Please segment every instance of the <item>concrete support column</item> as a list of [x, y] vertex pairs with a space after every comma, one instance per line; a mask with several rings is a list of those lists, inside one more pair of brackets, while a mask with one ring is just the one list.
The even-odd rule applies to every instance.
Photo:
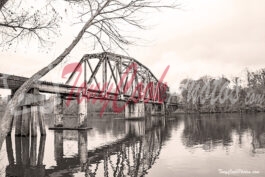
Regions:
[[156, 104], [152, 104], [151, 113], [151, 115], [155, 115], [156, 113]]
[[146, 103], [145, 106], [145, 116], [148, 116], [152, 114], [152, 103]]
[[54, 97], [54, 126], [57, 127], [63, 127], [63, 100], [60, 95], [58, 95]]
[[131, 117], [131, 113], [134, 111], [134, 107], [133, 103], [128, 103], [126, 107], [125, 108], [125, 112], [124, 110], [125, 114], [125, 118], [130, 118]]
[[78, 106], [78, 127], [86, 127], [87, 125], [87, 116], [88, 118], [87, 113], [87, 100], [85, 97]]
[[152, 107], [151, 115], [161, 114], [165, 114], [165, 107], [164, 103], [159, 104], [161, 103], [157, 104], [153, 104]]
[[85, 171], [88, 158], [87, 155], [87, 132], [85, 131], [79, 131], [78, 134], [78, 152], [80, 159], [80, 161], [81, 171]]
[[145, 117], [145, 106], [143, 102], [141, 103], [129, 103], [125, 108], [125, 118], [141, 118]]
[[165, 104], [163, 102], [161, 105], [161, 113], [164, 114], [165, 114]]
[[63, 147], [63, 131], [59, 130], [55, 130], [57, 131], [54, 131], [54, 157], [57, 163], [57, 165], [61, 163], [61, 161], [63, 158], [63, 152], [64, 154]]

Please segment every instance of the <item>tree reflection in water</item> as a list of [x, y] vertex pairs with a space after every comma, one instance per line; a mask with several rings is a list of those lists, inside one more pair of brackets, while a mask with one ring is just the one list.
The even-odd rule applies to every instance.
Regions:
[[[45, 170], [45, 165], [43, 165], [43, 161], [45, 145], [45, 136], [41, 137], [38, 145], [39, 149], [37, 154], [37, 139], [33, 137], [15, 137], [15, 158], [11, 139], [11, 135], [6, 138], [7, 152], [9, 164], [6, 168], [6, 176], [39, 176], [72, 176], [77, 173], [82, 173], [82, 176], [142, 176], [148, 173], [148, 170], [153, 166], [161, 151], [162, 145], [169, 137], [169, 129], [167, 126], [163, 117], [151, 117], [141, 121], [125, 121], [125, 128], [126, 136], [122, 139], [117, 140], [113, 143], [99, 147], [93, 150], [87, 150], [87, 143], [94, 143], [87, 140], [87, 131], [79, 131], [77, 139], [78, 141], [78, 154], [72, 157], [64, 157], [64, 139], [62, 131], [54, 131], [54, 158], [56, 161], [56, 166]], [[52, 154], [44, 154], [48, 156]]]
[[238, 142], [240, 146], [242, 143], [242, 137], [244, 133], [251, 132], [252, 140], [253, 153], [265, 153], [265, 122], [264, 115], [260, 114], [254, 115], [226, 114], [215, 114], [213, 115], [191, 115], [185, 116], [184, 121], [184, 128], [182, 136], [183, 144], [187, 147], [194, 147], [197, 145], [203, 145], [204, 150], [211, 150], [220, 145], [226, 146], [230, 146], [232, 142], [232, 134], [235, 133], [238, 137]]

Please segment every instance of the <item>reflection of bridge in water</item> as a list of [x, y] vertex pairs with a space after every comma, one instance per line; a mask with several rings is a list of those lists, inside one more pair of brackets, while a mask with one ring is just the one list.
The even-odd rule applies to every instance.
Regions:
[[[45, 175], [45, 165], [43, 165], [45, 142], [46, 136], [41, 136], [39, 146], [39, 150], [37, 154], [37, 138], [35, 137], [20, 137], [16, 136], [15, 139], [15, 149], [13, 149], [12, 143], [11, 136], [7, 136], [6, 139], [6, 145], [7, 153], [9, 164], [6, 168], [6, 176], [10, 176], [14, 177], [19, 176], [23, 177], [34, 176], [40, 176], [40, 177]], [[12, 150], [15, 150], [15, 159], [14, 156], [14, 151]]]
[[98, 147], [92, 150], [87, 149], [88, 144], [86, 131], [78, 131], [78, 153], [72, 157], [64, 157], [64, 136], [63, 131], [60, 130], [54, 131], [54, 158], [56, 161], [56, 166], [49, 169], [45, 169], [45, 164], [43, 164], [44, 151], [45, 147], [45, 136], [41, 136], [38, 147], [40, 147], [37, 154], [37, 138], [33, 137], [15, 137], [15, 159], [14, 157], [10, 135], [6, 139], [9, 164], [6, 168], [6, 176], [70, 176], [74, 174], [82, 172], [86, 176], [142, 176], [148, 173], [148, 171], [153, 165], [160, 154], [162, 143], [166, 140], [167, 130], [165, 123], [165, 119], [162, 117], [149, 117], [142, 121], [125, 121], [125, 127], [126, 135], [121, 139], [106, 145]]

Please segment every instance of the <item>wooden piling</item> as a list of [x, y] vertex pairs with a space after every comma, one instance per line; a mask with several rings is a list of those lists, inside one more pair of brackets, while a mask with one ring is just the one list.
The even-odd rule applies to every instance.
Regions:
[[37, 164], [38, 166], [43, 165], [44, 154], [45, 146], [46, 136], [41, 136], [40, 138], [40, 142], [38, 156], [38, 160]]
[[13, 124], [14, 120], [14, 115], [11, 116], [11, 121], [8, 128], [9, 128], [7, 135], [10, 136], [12, 131]]
[[30, 116], [31, 116], [30, 112], [30, 108], [26, 106], [23, 106], [22, 115], [22, 121], [21, 132], [21, 136], [29, 136], [30, 130], [29, 132], [30, 122]]
[[44, 115], [42, 111], [43, 107], [41, 106], [39, 106], [39, 112], [38, 110], [39, 114], [39, 122], [40, 134], [42, 135], [46, 135], [46, 132], [44, 120]]
[[39, 113], [38, 112], [38, 106], [31, 106], [31, 136], [33, 137], [37, 136], [37, 121]]
[[[8, 129], [7, 135], [9, 135], [7, 136], [11, 135], [13, 125], [14, 119], [14, 115], [11, 115], [10, 119], [11, 118], [10, 124], [9, 122], [7, 129]], [[11, 90], [11, 95], [8, 95], [8, 101], [10, 101], [13, 96], [15, 91], [13, 90]]]
[[16, 163], [17, 165], [21, 165], [22, 163], [22, 156], [21, 158], [22, 146], [21, 148], [22, 142], [21, 143], [22, 139], [23, 138], [16, 136], [15, 139], [15, 145], [16, 159]]
[[78, 150], [80, 161], [81, 171], [84, 171], [85, 170], [85, 166], [87, 162], [88, 158], [87, 160], [87, 132], [85, 131], [79, 131], [78, 134]]
[[15, 132], [15, 136], [21, 136], [22, 119], [22, 106], [21, 108], [20, 106], [16, 108], [16, 112], [14, 116], [16, 118], [14, 118], [16, 123]]
[[37, 164], [37, 139], [36, 137], [32, 137], [31, 139], [30, 154], [30, 166], [35, 167]]
[[9, 163], [9, 165], [13, 165], [15, 161], [14, 159], [13, 148], [12, 143], [11, 136], [6, 136], [6, 147], [7, 155]]
[[29, 154], [29, 146], [30, 146], [29, 144], [30, 140], [29, 142], [29, 137], [21, 137], [22, 141], [22, 164], [25, 165], [29, 165], [30, 161]]

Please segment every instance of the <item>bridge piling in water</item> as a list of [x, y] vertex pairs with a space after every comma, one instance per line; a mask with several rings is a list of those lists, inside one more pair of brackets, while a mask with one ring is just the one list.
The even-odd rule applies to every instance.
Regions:
[[39, 106], [38, 109], [39, 107], [38, 111], [39, 115], [39, 120], [38, 118], [39, 122], [40, 134], [42, 135], [46, 135], [46, 132], [44, 120], [44, 115], [42, 111], [44, 111], [43, 108], [43, 106]]
[[[57, 164], [58, 165], [60, 165], [64, 163], [64, 141], [67, 140], [67, 135], [63, 133], [63, 130], [55, 130], [54, 133], [54, 157]], [[88, 153], [87, 144], [88, 146], [87, 137], [87, 132], [85, 131], [78, 131], [77, 137], [78, 145], [78, 152], [79, 160], [81, 168], [81, 171], [84, 171], [88, 162]]]
[[29, 136], [30, 132], [30, 115], [31, 117], [30, 107], [28, 106], [23, 106], [22, 109], [22, 117], [21, 132], [21, 136]]
[[125, 108], [125, 119], [132, 119], [130, 120], [136, 119], [143, 118], [148, 115], [164, 115], [165, 113], [164, 107], [164, 103], [151, 103], [153, 104], [141, 102], [137, 103], [129, 102], [127, 106]]
[[160, 104], [156, 103], [154, 104], [152, 104], [151, 113], [151, 115], [163, 114], [164, 116], [165, 112], [165, 104], [163, 103], [158, 103]]
[[87, 110], [87, 100], [85, 97], [78, 106], [78, 127], [86, 127], [87, 125], [87, 117], [88, 119]]
[[37, 137], [20, 137], [16, 136], [15, 139], [15, 152], [14, 154], [13, 148], [13, 144], [11, 138], [11, 136], [7, 136], [6, 139], [7, 154], [8, 158], [9, 164], [6, 168], [6, 176], [35, 176], [44, 177], [45, 175], [45, 165], [43, 165], [43, 159], [45, 147], [45, 141], [46, 137], [45, 136], [41, 136], [40, 141], [38, 154], [37, 151]]
[[54, 98], [54, 126], [57, 127], [63, 127], [63, 97], [62, 99], [61, 95], [56, 95]]
[[77, 102], [78, 107], [77, 114], [75, 115], [77, 118], [77, 123], [73, 123], [73, 121], [71, 124], [67, 123], [67, 118], [68, 117], [64, 118], [64, 103], [65, 99], [63, 96], [59, 95], [58, 95], [54, 97], [54, 113], [53, 111], [54, 119], [54, 127], [51, 127], [48, 129], [53, 130], [85, 130], [92, 129], [87, 126], [88, 117], [87, 108], [87, 99], [86, 97], [81, 95]]
[[145, 104], [143, 102], [137, 103], [129, 102], [127, 106], [125, 108], [125, 118], [128, 119], [134, 119], [141, 118], [145, 117]]
[[[45, 135], [46, 133], [43, 117], [43, 116], [41, 111], [42, 105], [45, 99], [45, 96], [38, 93], [39, 92], [35, 89], [34, 89], [28, 93], [24, 94], [21, 100], [18, 104], [13, 113], [13, 119], [15, 127], [15, 135], [18, 136], [37, 136], [37, 123], [39, 120], [39, 123], [41, 135]], [[9, 135], [11, 134], [12, 128], [12, 123], [9, 128]], [[13, 95], [9, 96], [11, 98], [12, 96]]]
[[14, 119], [16, 122], [15, 131], [15, 135], [17, 136], [21, 136], [21, 132], [22, 120], [22, 107], [18, 107], [17, 109], [16, 107], [16, 113], [15, 111]]
[[87, 133], [84, 131], [79, 131], [78, 134], [78, 153], [80, 160], [81, 171], [85, 171], [85, 167], [88, 160], [88, 158], [87, 151], [88, 153], [87, 146]]
[[39, 115], [39, 111], [38, 113], [39, 109], [38, 106], [31, 106], [31, 136], [37, 136], [37, 119]]

